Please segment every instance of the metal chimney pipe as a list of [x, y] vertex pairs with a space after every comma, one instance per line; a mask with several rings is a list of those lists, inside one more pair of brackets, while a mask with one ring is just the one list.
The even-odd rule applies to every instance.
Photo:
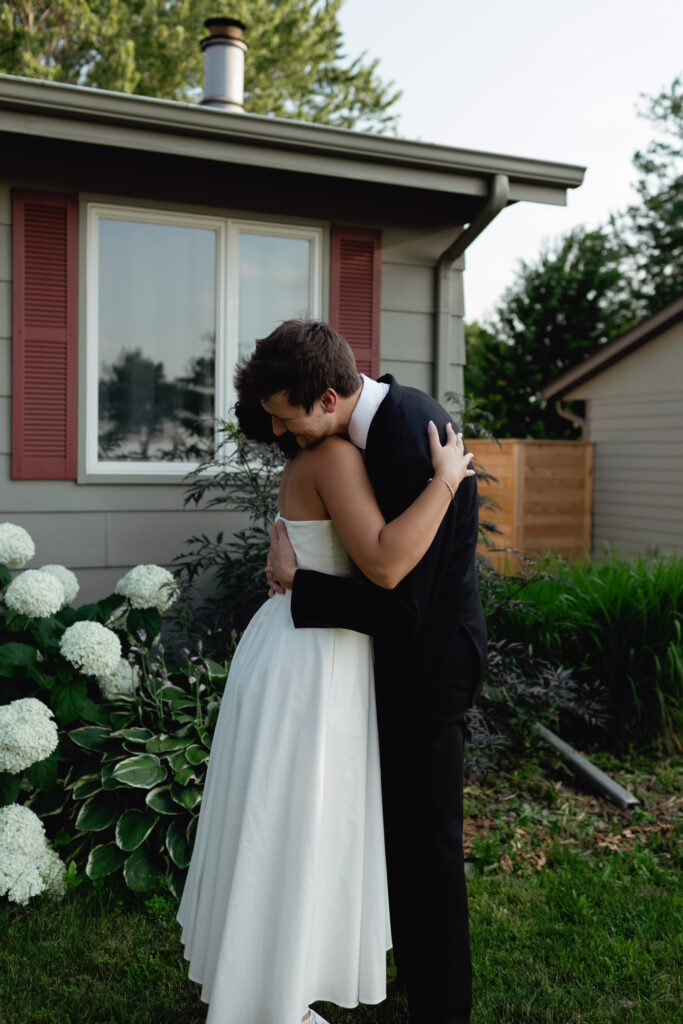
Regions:
[[210, 18], [203, 23], [211, 34], [200, 42], [204, 55], [205, 65], [203, 105], [207, 105], [231, 112], [244, 112], [243, 102], [244, 86], [244, 57], [247, 47], [242, 37], [246, 26], [238, 20], [229, 18]]

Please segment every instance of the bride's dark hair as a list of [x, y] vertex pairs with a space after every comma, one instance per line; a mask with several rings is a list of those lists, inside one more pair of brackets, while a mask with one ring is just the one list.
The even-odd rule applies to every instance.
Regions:
[[288, 431], [277, 437], [273, 433], [271, 416], [264, 410], [259, 400], [252, 395], [240, 394], [235, 407], [235, 415], [240, 429], [247, 439], [260, 443], [266, 443], [279, 447], [288, 458], [294, 457], [300, 449], [293, 434]]

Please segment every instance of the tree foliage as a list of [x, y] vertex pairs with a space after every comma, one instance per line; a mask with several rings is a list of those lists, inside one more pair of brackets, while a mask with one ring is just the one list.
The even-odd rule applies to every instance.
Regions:
[[630, 327], [634, 320], [634, 304], [621, 272], [621, 254], [605, 229], [590, 231], [581, 227], [568, 232], [555, 246], [548, 247], [534, 263], [521, 262], [515, 281], [504, 294], [489, 329], [469, 327], [467, 341], [466, 389], [476, 397], [487, 400], [493, 416], [490, 429], [499, 436], [550, 438], [577, 437], [576, 428], [558, 415], [553, 405], [545, 407], [537, 395], [547, 383], [594, 351], [598, 346]]
[[467, 367], [464, 376], [468, 393], [487, 404], [493, 415], [491, 428], [499, 437], [576, 438], [578, 428], [559, 416], [553, 405], [548, 407], [538, 398], [542, 388], [612, 339], [683, 293], [683, 84], [679, 77], [657, 97], [650, 97], [642, 115], [653, 124], [654, 136], [650, 144], [633, 158], [639, 177], [635, 186], [639, 201], [598, 229], [575, 228], [530, 263], [521, 262], [514, 282], [504, 294], [490, 323], [469, 325], [466, 330]]
[[683, 79], [679, 77], [656, 97], [643, 97], [647, 104], [639, 114], [652, 124], [655, 136], [645, 150], [636, 152], [632, 160], [639, 176], [635, 187], [639, 201], [631, 205], [623, 215], [613, 218], [613, 227], [624, 248], [627, 268], [642, 317], [650, 315], [683, 293]]
[[376, 131], [395, 127], [396, 115], [392, 108], [401, 93], [378, 77], [378, 60], [367, 60], [365, 53], [352, 60], [346, 55], [338, 16], [343, 0], [239, 0], [226, 4], [210, 0], [63, 0], [35, 2], [5, 0], [0, 9], [0, 72], [169, 99], [197, 101], [202, 97], [203, 57], [199, 44], [205, 18], [223, 15], [238, 18], [247, 24], [248, 53], [245, 68], [245, 109], [250, 112]]

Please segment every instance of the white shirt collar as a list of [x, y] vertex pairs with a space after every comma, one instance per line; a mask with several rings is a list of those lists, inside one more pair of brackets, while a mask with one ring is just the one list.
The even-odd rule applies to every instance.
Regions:
[[378, 382], [361, 374], [363, 385], [360, 395], [351, 417], [348, 432], [350, 440], [361, 450], [365, 450], [370, 425], [379, 406], [389, 390], [389, 384], [385, 382]]

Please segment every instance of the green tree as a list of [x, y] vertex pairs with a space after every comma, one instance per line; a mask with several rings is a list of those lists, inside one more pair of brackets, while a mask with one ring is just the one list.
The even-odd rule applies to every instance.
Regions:
[[514, 283], [504, 294], [488, 329], [469, 327], [465, 379], [467, 393], [484, 403], [494, 416], [489, 428], [499, 437], [576, 438], [577, 428], [559, 416], [553, 405], [546, 406], [537, 396], [544, 386], [591, 353], [600, 345], [626, 330], [634, 321], [634, 304], [621, 272], [621, 253], [605, 228], [591, 231], [581, 227], [568, 232], [556, 245], [545, 250], [535, 263], [521, 262]]
[[683, 293], [683, 79], [677, 77], [668, 89], [653, 97], [643, 96], [647, 106], [639, 113], [652, 124], [656, 135], [645, 149], [634, 154], [633, 162], [639, 174], [635, 187], [639, 201], [612, 219], [612, 226], [624, 249], [627, 271], [631, 277], [641, 317], [648, 316]]
[[517, 399], [516, 391], [510, 388], [510, 382], [514, 377], [515, 370], [514, 366], [515, 350], [507, 343], [499, 340], [487, 329], [475, 321], [465, 325], [467, 363], [465, 373], [466, 394], [469, 401], [473, 399], [487, 412], [486, 428], [496, 437], [509, 437], [508, 427]]
[[346, 56], [338, 16], [343, 0], [233, 0], [228, 4], [214, 0], [99, 0], [93, 3], [76, 0], [29, 2], [22, 0], [7, 0], [0, 6], [0, 72], [171, 99], [199, 101], [203, 82], [203, 55], [198, 44], [205, 18], [223, 15], [238, 18], [247, 24], [248, 53], [245, 69], [245, 108], [250, 112], [376, 131], [395, 127], [397, 117], [392, 108], [401, 93], [379, 79], [376, 60], [366, 60], [365, 52], [353, 61]]

